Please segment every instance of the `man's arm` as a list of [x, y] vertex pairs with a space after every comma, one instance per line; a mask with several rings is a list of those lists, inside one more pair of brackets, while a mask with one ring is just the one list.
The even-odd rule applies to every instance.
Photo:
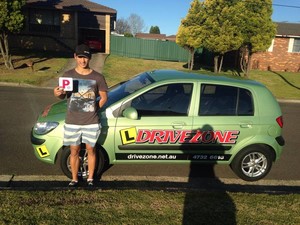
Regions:
[[100, 99], [99, 104], [99, 108], [103, 108], [102, 107], [107, 101], [108, 97], [107, 96], [107, 92], [105, 91], [99, 91]]

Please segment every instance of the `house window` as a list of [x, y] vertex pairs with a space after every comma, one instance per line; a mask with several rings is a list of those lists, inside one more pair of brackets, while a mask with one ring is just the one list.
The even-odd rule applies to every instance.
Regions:
[[60, 31], [60, 15], [57, 11], [39, 10], [35, 10], [30, 12], [29, 18], [29, 22], [30, 28], [29, 26], [30, 31], [34, 32], [59, 33]]
[[292, 52], [300, 52], [300, 38], [294, 38], [294, 40]]
[[70, 14], [62, 14], [62, 23], [65, 23], [70, 22], [70, 18], [71, 18]]

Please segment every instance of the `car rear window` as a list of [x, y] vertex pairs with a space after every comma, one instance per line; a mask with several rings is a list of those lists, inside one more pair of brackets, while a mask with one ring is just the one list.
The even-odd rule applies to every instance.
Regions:
[[250, 91], [246, 89], [232, 86], [205, 84], [201, 84], [201, 91], [199, 112], [199, 116], [253, 116], [254, 114], [253, 100], [252, 95]]

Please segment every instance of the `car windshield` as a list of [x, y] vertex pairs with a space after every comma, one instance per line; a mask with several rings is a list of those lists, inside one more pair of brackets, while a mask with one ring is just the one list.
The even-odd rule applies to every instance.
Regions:
[[106, 104], [104, 105], [107, 107], [125, 97], [154, 82], [153, 78], [150, 77], [148, 73], [144, 73], [140, 74], [127, 81], [118, 84], [113, 86], [109, 89], [108, 96], [108, 100]]

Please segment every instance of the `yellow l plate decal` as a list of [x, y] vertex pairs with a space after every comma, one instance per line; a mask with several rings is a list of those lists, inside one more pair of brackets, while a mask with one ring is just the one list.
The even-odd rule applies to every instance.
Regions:
[[136, 129], [137, 128], [133, 127], [131, 128], [120, 130], [121, 138], [122, 142], [125, 146], [127, 144], [134, 143], [136, 140], [137, 134]]
[[46, 146], [44, 145], [42, 146], [36, 147], [36, 149], [40, 157], [42, 158], [46, 157], [50, 155], [49, 151], [48, 151]]

